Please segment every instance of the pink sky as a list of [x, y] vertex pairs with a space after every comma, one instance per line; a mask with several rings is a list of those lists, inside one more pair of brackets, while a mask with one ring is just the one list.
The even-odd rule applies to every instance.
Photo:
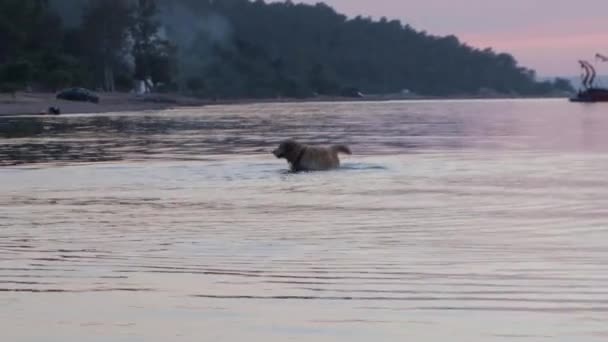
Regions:
[[[575, 75], [579, 73], [577, 60], [583, 58], [592, 60], [596, 52], [608, 54], [608, 0], [362, 0], [324, 0], [340, 12], [350, 16], [361, 15], [377, 18], [384, 16], [390, 19], [399, 19], [417, 29], [440, 35], [454, 34], [470, 45], [483, 48], [492, 47], [497, 51], [508, 52], [514, 55], [522, 65], [535, 69], [542, 76], [567, 75]], [[608, 63], [599, 68], [601, 73], [608, 73]], [[302, 0], [306, 3], [315, 3], [320, 1], [314, 0]]]

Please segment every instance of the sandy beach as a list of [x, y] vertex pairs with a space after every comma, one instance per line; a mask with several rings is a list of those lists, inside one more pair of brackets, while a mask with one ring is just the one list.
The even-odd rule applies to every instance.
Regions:
[[160, 110], [181, 107], [196, 107], [200, 106], [261, 103], [306, 102], [366, 101], [377, 101], [407, 99], [424, 99], [428, 97], [401, 97], [393, 95], [375, 95], [358, 98], [331, 96], [318, 96], [307, 98], [284, 98], [280, 97], [263, 99], [257, 98], [225, 99], [202, 99], [176, 94], [155, 94], [137, 95], [129, 93], [94, 93], [100, 97], [100, 103], [77, 102], [57, 99], [55, 93], [25, 92], [19, 92], [14, 96], [10, 94], [0, 94], [0, 116], [33, 115], [47, 114], [49, 107], [59, 108], [62, 114], [75, 114], [98, 113], [143, 111], [154, 110]]
[[330, 97], [317, 97], [305, 99], [278, 98], [268, 99], [224, 99], [216, 100], [195, 98], [176, 94], [157, 94], [137, 95], [129, 93], [96, 93], [100, 99], [100, 103], [77, 102], [57, 99], [55, 93], [18, 92], [15, 96], [8, 94], [0, 94], [0, 116], [43, 115], [48, 115], [48, 108], [53, 107], [59, 108], [62, 114], [79, 114], [94, 113], [127, 112], [159, 110], [181, 107], [196, 107], [200, 106], [256, 103], [317, 101], [364, 100], [360, 99]]
[[[222, 99], [216, 100], [202, 99], [175, 94], [157, 94], [137, 95], [129, 93], [96, 93], [100, 99], [99, 103], [76, 102], [57, 99], [54, 93], [19, 92], [14, 96], [10, 94], [0, 94], [0, 116], [41, 115], [46, 115], [50, 107], [60, 108], [62, 114], [78, 114], [161, 110], [182, 107], [194, 107], [214, 105], [246, 104], [255, 103], [315, 102], [368, 101], [414, 100], [463, 99], [498, 99], [531, 98], [535, 97], [465, 95], [448, 97], [442, 97], [392, 94], [380, 95], [367, 95], [361, 98], [328, 96], [318, 96], [304, 99], [286, 98], [252, 99], [247, 98], [239, 99]], [[568, 98], [567, 94], [556, 94], [555, 97], [562, 98]]]
[[139, 96], [134, 94], [124, 93], [96, 93], [100, 98], [100, 103], [91, 103], [60, 100], [52, 93], [42, 93], [20, 92], [14, 96], [10, 94], [0, 94], [0, 115], [6, 116], [15, 115], [32, 115], [45, 114], [49, 107], [56, 107], [60, 109], [62, 114], [100, 113], [113, 112], [123, 112], [153, 110], [160, 110], [183, 106], [200, 106], [212, 103], [211, 102], [182, 96], [172, 95], [151, 95]]

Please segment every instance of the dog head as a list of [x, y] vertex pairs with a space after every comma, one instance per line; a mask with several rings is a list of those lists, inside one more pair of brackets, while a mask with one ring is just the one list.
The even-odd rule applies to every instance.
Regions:
[[295, 141], [290, 139], [291, 140], [286, 140], [280, 143], [279, 147], [272, 152], [275, 156], [277, 158], [284, 158], [290, 160], [300, 149], [301, 151], [301, 144]]

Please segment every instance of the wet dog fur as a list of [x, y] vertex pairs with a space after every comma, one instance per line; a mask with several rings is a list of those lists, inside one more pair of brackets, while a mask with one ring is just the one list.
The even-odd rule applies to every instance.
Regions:
[[344, 145], [335, 145], [327, 147], [321, 147], [308, 145], [300, 143], [291, 139], [280, 143], [279, 147], [272, 152], [279, 159], [283, 158], [287, 160], [290, 165], [291, 171], [295, 172], [308, 171], [321, 171], [335, 169], [340, 166], [340, 160], [338, 156], [339, 153], [352, 154], [350, 149]]

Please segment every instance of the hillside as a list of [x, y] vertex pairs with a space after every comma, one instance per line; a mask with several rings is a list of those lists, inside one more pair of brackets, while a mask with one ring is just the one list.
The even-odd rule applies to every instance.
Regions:
[[[511, 55], [487, 49], [480, 50], [463, 44], [454, 36], [441, 37], [418, 31], [398, 21], [383, 19], [376, 21], [360, 17], [350, 19], [324, 4], [308, 5], [241, 0], [177, 0], [173, 1], [131, 0], [53, 0], [49, 2], [37, 0], [3, 0], [3, 3], [29, 4], [37, 9], [27, 28], [23, 26], [23, 15], [32, 18], [32, 13], [22, 9], [24, 5], [3, 8], [5, 26], [0, 26], [0, 33], [12, 39], [9, 32], [27, 30], [26, 34], [14, 36], [35, 38], [42, 33], [53, 38], [44, 42], [12, 42], [21, 53], [0, 49], [0, 61], [4, 69], [24, 60], [29, 67], [27, 83], [43, 88], [56, 88], [69, 85], [82, 85], [94, 88], [117, 89], [132, 89], [135, 79], [150, 78], [157, 88], [182, 92], [210, 98], [231, 98], [306, 97], [316, 95], [356, 95], [358, 91], [369, 94], [399, 93], [405, 90], [422, 95], [449, 96], [485, 94], [490, 95], [548, 95], [573, 91], [567, 80], [538, 82], [533, 71], [519, 65]], [[8, 83], [6, 76], [0, 82]]]

